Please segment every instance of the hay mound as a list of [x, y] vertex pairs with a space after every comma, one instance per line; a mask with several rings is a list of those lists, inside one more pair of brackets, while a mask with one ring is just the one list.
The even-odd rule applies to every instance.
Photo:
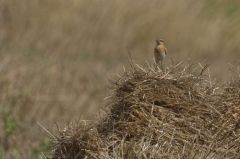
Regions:
[[216, 87], [204, 77], [187, 73], [186, 68], [182, 70], [172, 70], [166, 73], [159, 71], [155, 71], [151, 68], [147, 69], [139, 67], [127, 72], [118, 80], [114, 83], [112, 99], [109, 103], [109, 113], [103, 120], [96, 125], [84, 130], [82, 128], [77, 131], [72, 128], [66, 130], [65, 134], [61, 134], [56, 143], [54, 154], [56, 158], [82, 158], [86, 157], [91, 158], [180, 158], [240, 158], [240, 143], [239, 139], [240, 135], [239, 119], [238, 119], [240, 103], [239, 102], [239, 93], [240, 87], [236, 88], [237, 83], [227, 88], [221, 93], [215, 93]]

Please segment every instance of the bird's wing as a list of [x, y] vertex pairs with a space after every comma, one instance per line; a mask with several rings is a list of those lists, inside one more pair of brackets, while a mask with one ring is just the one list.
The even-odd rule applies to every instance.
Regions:
[[158, 47], [155, 47], [154, 49], [154, 53], [159, 53], [159, 51]]

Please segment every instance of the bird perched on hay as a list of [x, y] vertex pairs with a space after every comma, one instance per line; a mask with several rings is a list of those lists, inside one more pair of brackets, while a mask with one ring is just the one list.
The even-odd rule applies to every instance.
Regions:
[[159, 65], [160, 62], [160, 66], [162, 70], [164, 69], [163, 60], [164, 60], [167, 53], [167, 48], [165, 46], [164, 41], [163, 39], [160, 39], [156, 40], [156, 42], [157, 43], [154, 49], [154, 56], [156, 64]]

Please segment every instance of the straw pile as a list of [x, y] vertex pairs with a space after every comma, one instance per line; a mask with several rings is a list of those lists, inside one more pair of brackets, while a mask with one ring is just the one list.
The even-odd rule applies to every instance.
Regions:
[[98, 123], [93, 125], [84, 124], [72, 125], [60, 133], [55, 142], [53, 159], [64, 158], [70, 159], [93, 158], [105, 159], [116, 158], [132, 159], [149, 158], [199, 158], [203, 159], [208, 158], [240, 158], [240, 82], [234, 82], [230, 84], [223, 89], [219, 87], [208, 78], [201, 75], [188, 72], [190, 67], [182, 69], [178, 66], [173, 67], [166, 72], [149, 68], [144, 68], [137, 66], [124, 73], [118, 80], [113, 83], [113, 93], [108, 105], [109, 111], [107, 116]]

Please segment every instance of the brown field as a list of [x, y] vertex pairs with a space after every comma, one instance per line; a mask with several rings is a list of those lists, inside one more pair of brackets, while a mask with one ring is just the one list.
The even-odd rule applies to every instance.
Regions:
[[188, 63], [195, 63], [210, 64], [211, 76], [213, 81], [227, 82], [233, 76], [239, 76], [238, 69], [240, 54], [240, 22], [239, 18], [240, 12], [240, 6], [239, 1], [235, 0], [226, 1], [222, 0], [181, 0], [175, 1], [165, 0], [140, 0], [136, 1], [118, 0], [113, 1], [97, 0], [0, 0], [0, 106], [0, 158], [8, 159], [17, 158], [40, 158], [43, 154], [47, 155], [50, 149], [50, 135], [40, 127], [39, 123], [51, 132], [55, 134], [57, 128], [56, 124], [62, 129], [69, 122], [81, 119], [90, 120], [97, 119], [101, 107], [105, 105], [105, 98], [109, 93], [108, 88], [110, 79], [115, 79], [122, 71], [124, 66], [129, 67], [128, 52], [131, 52], [134, 62], [143, 65], [153, 62], [153, 51], [155, 38], [165, 38], [169, 52], [166, 62], [168, 66], [177, 61], [184, 61]]

